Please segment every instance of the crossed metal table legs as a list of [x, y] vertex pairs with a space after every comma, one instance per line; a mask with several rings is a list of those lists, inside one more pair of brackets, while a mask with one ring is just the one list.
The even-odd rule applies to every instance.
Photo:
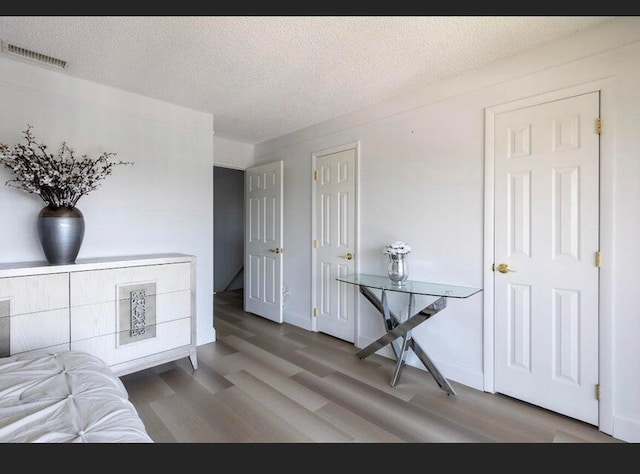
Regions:
[[413, 338], [411, 334], [411, 330], [446, 307], [446, 297], [440, 297], [414, 315], [415, 297], [413, 293], [409, 293], [409, 300], [407, 318], [403, 323], [394, 313], [390, 311], [387, 299], [386, 290], [382, 290], [382, 299], [378, 298], [370, 289], [360, 284], [359, 289], [362, 295], [370, 301], [382, 315], [387, 333], [355, 354], [361, 359], [363, 359], [376, 352], [383, 347], [390, 344], [397, 361], [390, 385], [395, 386], [406, 363], [406, 356], [409, 349], [413, 351], [436, 381], [441, 389], [446, 391], [448, 395], [456, 395], [454, 390], [425, 352]]

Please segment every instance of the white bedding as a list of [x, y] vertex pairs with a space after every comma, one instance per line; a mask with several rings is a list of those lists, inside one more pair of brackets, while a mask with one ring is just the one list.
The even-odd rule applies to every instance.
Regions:
[[47, 354], [29, 355], [16, 355], [0, 359], [0, 442], [37, 442], [54, 443], [63, 442], [86, 443], [147, 443], [152, 442], [134, 406], [128, 399], [128, 393], [120, 380], [101, 359], [83, 352], [70, 351]]

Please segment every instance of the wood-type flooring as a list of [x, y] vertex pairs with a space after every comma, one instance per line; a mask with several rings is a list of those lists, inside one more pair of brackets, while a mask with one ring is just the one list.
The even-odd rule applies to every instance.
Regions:
[[198, 369], [194, 372], [187, 358], [121, 377], [152, 439], [157, 443], [509, 443], [622, 443], [593, 426], [502, 395], [486, 393], [452, 381], [457, 396], [448, 396], [425, 370], [409, 366], [405, 367], [395, 388], [389, 384], [395, 361], [376, 354], [361, 360], [355, 354], [358, 350], [354, 345], [321, 333], [310, 332], [286, 323], [278, 324], [242, 310], [242, 291], [230, 291], [214, 295], [214, 322], [217, 340], [198, 347]]

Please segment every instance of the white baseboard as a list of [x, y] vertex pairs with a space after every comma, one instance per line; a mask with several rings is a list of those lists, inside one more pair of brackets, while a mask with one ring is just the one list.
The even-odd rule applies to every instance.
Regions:
[[295, 313], [290, 313], [285, 310], [283, 316], [284, 323], [285, 322], [301, 328], [311, 331], [312, 329], [311, 325], [311, 321], [309, 317], [304, 318], [299, 316], [299, 312]]
[[631, 443], [636, 443], [640, 442], [640, 419], [635, 419], [618, 415], [614, 415], [613, 420], [613, 429], [612, 436], [617, 439]]
[[[446, 379], [468, 386], [475, 389], [483, 391], [484, 377], [481, 369], [476, 369], [434, 358], [432, 354], [428, 354], [431, 360]], [[410, 352], [405, 363], [411, 366], [422, 370], [427, 371], [423, 364], [415, 355]], [[378, 354], [391, 359], [394, 358], [393, 353], [388, 346], [378, 351]], [[370, 343], [374, 341], [374, 339], [359, 338], [357, 348], [364, 348]]]

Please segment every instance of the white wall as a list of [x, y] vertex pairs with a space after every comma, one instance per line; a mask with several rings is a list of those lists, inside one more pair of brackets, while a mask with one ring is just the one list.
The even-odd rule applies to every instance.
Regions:
[[[353, 142], [360, 142], [360, 243], [356, 258], [361, 272], [385, 273], [386, 262], [381, 249], [392, 240], [403, 240], [414, 248], [410, 258], [410, 278], [444, 282], [483, 288], [484, 111], [491, 106], [595, 81], [608, 83], [602, 96], [603, 142], [609, 144], [602, 154], [604, 207], [602, 214], [605, 260], [601, 272], [603, 301], [601, 308], [603, 366], [600, 370], [604, 389], [600, 429], [622, 440], [640, 442], [640, 322], [635, 295], [638, 284], [640, 217], [640, 133], [640, 18], [624, 17], [581, 33], [421, 90], [255, 146], [255, 164], [284, 159], [284, 209], [285, 237], [284, 282], [291, 289], [285, 310], [285, 321], [304, 327], [311, 327], [311, 280], [311, 155], [315, 152]], [[445, 312], [414, 330], [414, 336], [449, 379], [483, 390], [484, 385], [483, 294], [464, 300], [451, 300]], [[361, 348], [384, 333], [380, 317], [371, 305], [359, 298], [359, 329], [356, 345]], [[414, 359], [409, 362], [422, 368]]]
[[[117, 152], [117, 159], [136, 162], [133, 166], [119, 166], [103, 182], [100, 188], [81, 198], [77, 204], [85, 216], [85, 234], [78, 258], [172, 252], [191, 254], [197, 256], [197, 345], [214, 341], [213, 315], [213, 116], [75, 78], [65, 74], [0, 56], [0, 141], [11, 144], [22, 142], [22, 131], [31, 123], [37, 141], [45, 143], [55, 152], [64, 140], [80, 155], [98, 156], [103, 151]], [[0, 189], [0, 262], [45, 261], [35, 230], [36, 214], [45, 205], [37, 196], [3, 185]], [[3, 168], [0, 174], [3, 183], [13, 177]]]
[[250, 144], [246, 144], [216, 136], [214, 138], [214, 165], [221, 167], [244, 170], [252, 165], [254, 160], [253, 156], [254, 152], [254, 146]]

